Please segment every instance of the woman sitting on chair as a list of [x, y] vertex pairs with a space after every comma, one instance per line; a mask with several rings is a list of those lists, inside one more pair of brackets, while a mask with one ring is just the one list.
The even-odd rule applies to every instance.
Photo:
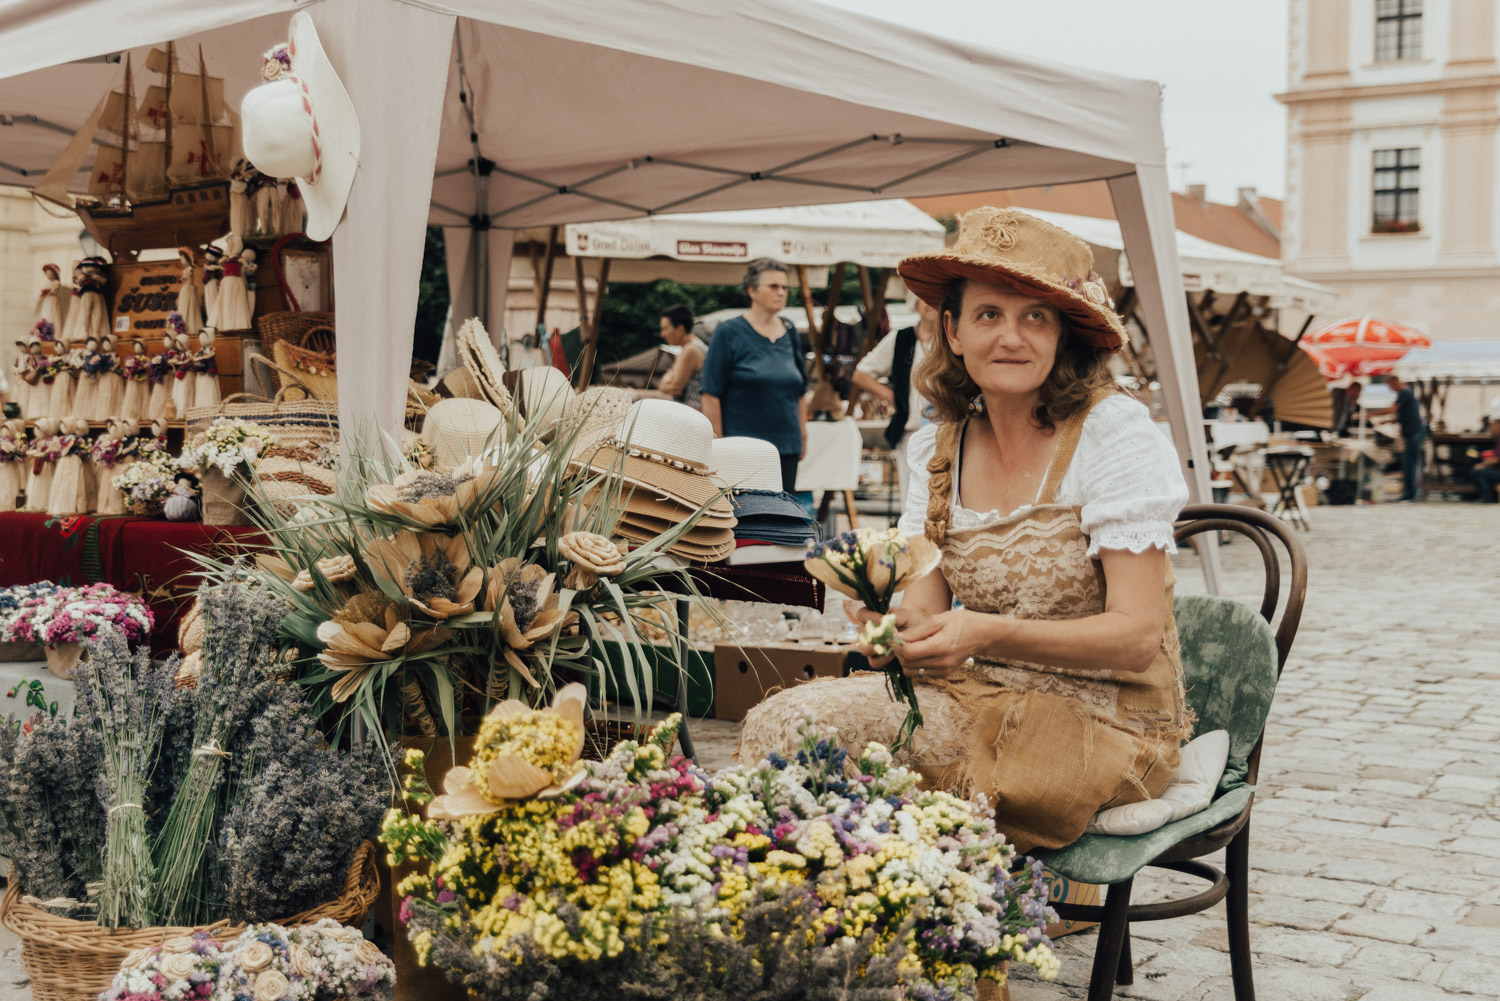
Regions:
[[[964, 216], [953, 248], [905, 259], [899, 273], [916, 295], [940, 311], [941, 331], [914, 378], [941, 421], [915, 433], [909, 450], [912, 486], [900, 527], [911, 537], [924, 532], [942, 551], [940, 567], [908, 588], [897, 611], [900, 668], [915, 679], [926, 726], [917, 730], [910, 758], [929, 784], [987, 796], [996, 808], [998, 825], [1020, 849], [1061, 846], [1077, 839], [1096, 810], [1159, 796], [1178, 766], [1180, 743], [1190, 735], [1173, 610], [1173, 522], [1188, 496], [1176, 454], [1141, 404], [1116, 388], [1106, 363], [1125, 333], [1085, 243], [1053, 225], [1012, 209], [980, 208]], [[800, 720], [838, 728], [842, 743], [857, 750], [867, 741], [892, 742], [907, 708], [887, 696], [882, 675], [864, 674], [798, 686], [770, 697], [746, 717], [739, 754], [746, 761], [796, 746]]]

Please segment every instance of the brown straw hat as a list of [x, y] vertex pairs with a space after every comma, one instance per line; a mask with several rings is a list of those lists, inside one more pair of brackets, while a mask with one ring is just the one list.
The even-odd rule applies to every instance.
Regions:
[[1112, 352], [1120, 350], [1125, 331], [1102, 279], [1093, 269], [1093, 255], [1085, 241], [1037, 217], [1010, 208], [980, 207], [960, 216], [957, 238], [951, 248], [913, 256], [901, 261], [897, 271], [914, 294], [939, 311], [948, 283], [961, 278], [986, 283], [1006, 282], [1057, 307], [1084, 338], [1101, 349]]

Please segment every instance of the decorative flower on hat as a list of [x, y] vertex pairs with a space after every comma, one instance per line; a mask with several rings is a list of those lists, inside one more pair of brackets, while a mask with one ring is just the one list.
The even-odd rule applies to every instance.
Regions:
[[561, 556], [574, 564], [573, 569], [565, 580], [565, 586], [578, 590], [586, 590], [594, 585], [600, 577], [617, 575], [625, 569], [624, 556], [614, 542], [604, 536], [584, 531], [573, 531], [558, 539], [558, 551]]
[[290, 47], [285, 43], [281, 43], [266, 52], [263, 58], [263, 78], [266, 82], [277, 80], [291, 71], [291, 54]]
[[395, 604], [378, 593], [366, 592], [351, 598], [333, 618], [318, 625], [317, 638], [327, 646], [318, 659], [328, 670], [346, 673], [331, 689], [335, 702], [343, 702], [353, 694], [372, 665], [423, 653], [436, 647], [451, 635], [451, 631], [441, 626], [413, 631], [401, 618]]
[[473, 612], [475, 600], [483, 584], [483, 572], [472, 565], [464, 537], [402, 531], [392, 538], [376, 538], [367, 544], [364, 555], [369, 564], [388, 579], [398, 584], [413, 605], [431, 618], [443, 620]]
[[496, 624], [503, 641], [503, 655], [507, 663], [521, 674], [532, 687], [539, 687], [539, 683], [526, 662], [537, 642], [553, 634], [556, 629], [568, 627], [577, 620], [577, 612], [559, 610], [558, 596], [554, 593], [555, 576], [536, 564], [523, 564], [521, 559], [512, 556], [490, 568], [484, 603], [486, 608], [497, 613]]
[[460, 820], [466, 817], [494, 813], [509, 801], [536, 798], [553, 798], [576, 786], [586, 774], [579, 764], [584, 740], [583, 718], [586, 689], [575, 682], [558, 691], [549, 710], [535, 710], [516, 700], [501, 701], [485, 718], [476, 741], [476, 751], [469, 765], [452, 768], [443, 779], [444, 794], [434, 797], [426, 809], [432, 820]]
[[452, 525], [458, 521], [461, 512], [465, 510], [492, 485], [497, 475], [494, 469], [479, 461], [472, 461], [464, 464], [447, 473], [422, 469], [402, 474], [391, 483], [373, 486], [367, 491], [366, 500], [369, 506], [378, 511], [405, 518], [430, 528]]

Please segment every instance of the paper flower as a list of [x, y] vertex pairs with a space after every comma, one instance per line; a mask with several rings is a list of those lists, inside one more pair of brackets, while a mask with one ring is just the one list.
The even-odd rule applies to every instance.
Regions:
[[573, 683], [558, 691], [549, 710], [535, 710], [516, 700], [501, 701], [486, 717], [476, 741], [476, 753], [470, 765], [452, 768], [444, 778], [444, 794], [435, 797], [426, 809], [430, 820], [455, 820], [494, 812], [508, 801], [534, 798], [551, 799], [575, 787], [587, 774], [579, 765], [584, 739], [583, 715], [586, 692], [582, 684]]

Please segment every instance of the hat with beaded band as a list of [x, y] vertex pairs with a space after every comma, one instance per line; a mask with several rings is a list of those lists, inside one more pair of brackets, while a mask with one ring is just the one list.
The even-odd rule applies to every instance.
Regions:
[[1007, 283], [1056, 307], [1067, 319], [1074, 330], [1097, 347], [1110, 352], [1118, 351], [1123, 343], [1125, 330], [1102, 278], [1095, 272], [1092, 252], [1085, 241], [1048, 222], [1018, 210], [985, 206], [961, 215], [957, 238], [950, 248], [905, 258], [897, 271], [912, 293], [939, 311], [948, 285], [957, 278], [986, 283]]

